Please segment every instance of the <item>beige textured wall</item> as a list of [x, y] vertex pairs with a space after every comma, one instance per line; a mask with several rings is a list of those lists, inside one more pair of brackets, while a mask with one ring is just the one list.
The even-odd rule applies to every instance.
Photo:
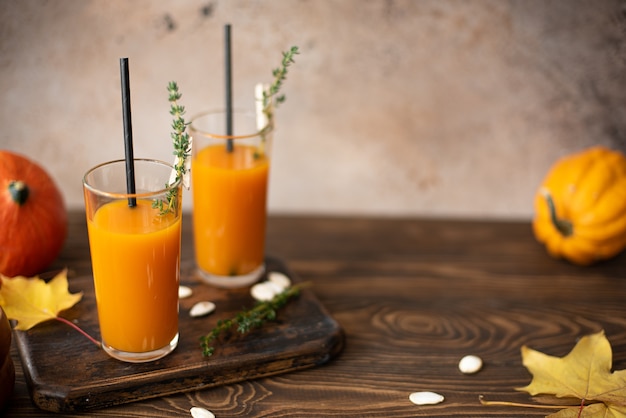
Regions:
[[130, 0], [0, 0], [0, 148], [21, 152], [42, 163], [58, 182], [71, 208], [82, 208], [81, 176], [90, 167], [105, 160], [123, 157], [119, 57], [130, 58], [135, 156], [172, 159], [166, 84], [173, 79], [179, 83], [188, 115], [223, 103], [223, 24], [232, 23], [235, 103], [246, 103], [256, 81], [269, 81], [282, 51], [296, 44], [302, 50], [284, 88], [288, 101], [278, 110], [269, 206], [272, 212], [519, 218], [530, 218], [532, 194], [552, 162], [560, 156], [599, 143], [625, 150], [626, 67], [624, 10], [622, 1], [531, 0], [509, 1], [397, 0]]

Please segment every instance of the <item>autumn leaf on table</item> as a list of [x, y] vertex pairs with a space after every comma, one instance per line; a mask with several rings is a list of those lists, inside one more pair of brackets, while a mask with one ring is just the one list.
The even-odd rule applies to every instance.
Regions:
[[526, 347], [522, 347], [522, 362], [533, 376], [532, 380], [529, 385], [518, 389], [527, 392], [532, 395], [545, 394], [554, 395], [558, 398], [579, 398], [583, 407], [570, 407], [549, 416], [552, 417], [626, 417], [626, 370], [611, 372], [611, 368], [613, 363], [611, 345], [604, 335], [604, 330], [594, 334], [581, 338], [569, 354], [562, 358], [550, 356]]
[[68, 288], [67, 271], [63, 270], [48, 282], [36, 277], [28, 278], [21, 276], [9, 278], [0, 274], [0, 303], [8, 318], [18, 321], [14, 330], [28, 330], [40, 323], [53, 319], [65, 323], [79, 331], [97, 345], [100, 344], [71, 322], [59, 316], [60, 312], [74, 306], [82, 297], [82, 293], [70, 294]]
[[533, 376], [530, 384], [517, 390], [524, 391], [533, 396], [540, 395], [553, 395], [559, 398], [573, 400], [572, 406], [556, 405], [522, 404], [507, 402], [486, 401], [481, 398], [481, 403], [485, 405], [501, 405], [559, 409], [559, 411], [547, 416], [551, 418], [626, 418], [626, 370], [611, 372], [612, 364], [612, 349], [603, 331], [581, 338], [569, 354], [561, 358], [548, 355], [524, 346], [521, 348], [523, 364]]
[[58, 274], [48, 283], [38, 277], [28, 278], [21, 276], [10, 278], [2, 276], [0, 291], [0, 303], [9, 319], [18, 320], [15, 330], [27, 330], [42, 322], [56, 318], [61, 311], [71, 308], [82, 298], [82, 293], [70, 294], [68, 290], [67, 272], [64, 270]]

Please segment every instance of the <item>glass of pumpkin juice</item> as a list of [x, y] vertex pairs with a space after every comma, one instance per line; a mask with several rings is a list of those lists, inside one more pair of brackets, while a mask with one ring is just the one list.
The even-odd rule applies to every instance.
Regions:
[[231, 129], [227, 129], [228, 121], [225, 111], [213, 111], [203, 113], [191, 119], [190, 134], [193, 140], [191, 167], [193, 205], [193, 222], [195, 257], [201, 279], [212, 285], [231, 288], [246, 286], [258, 280], [264, 272], [267, 193], [270, 162], [270, 151], [273, 128], [271, 124], [259, 122], [255, 113], [238, 110], [233, 110]]
[[84, 196], [96, 300], [103, 349], [112, 357], [129, 362], [144, 362], [158, 359], [173, 351], [178, 344], [178, 293], [180, 270], [181, 227], [182, 213], [182, 189], [180, 181], [169, 184], [173, 167], [163, 162], [154, 160], [134, 159], [135, 194], [127, 193], [125, 160], [104, 163], [88, 171], [83, 179]]

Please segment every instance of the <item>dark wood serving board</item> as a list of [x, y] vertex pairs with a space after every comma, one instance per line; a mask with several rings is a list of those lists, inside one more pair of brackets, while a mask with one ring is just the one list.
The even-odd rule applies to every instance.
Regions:
[[[57, 321], [48, 321], [28, 331], [13, 331], [32, 400], [41, 409], [57, 412], [74, 412], [111, 406], [171, 394], [190, 391], [322, 365], [338, 354], [343, 347], [344, 337], [341, 327], [327, 312], [310, 290], [304, 289], [299, 297], [280, 310], [276, 320], [243, 336], [236, 333], [216, 343], [215, 355], [207, 358], [202, 355], [199, 338], [210, 331], [219, 319], [230, 318], [238, 312], [255, 304], [247, 288], [233, 290], [219, 289], [201, 283], [192, 273], [181, 276], [181, 284], [193, 287], [193, 296], [180, 301], [179, 326], [180, 339], [176, 350], [164, 358], [150, 363], [132, 364], [113, 359], [72, 328]], [[73, 308], [62, 313], [63, 317], [75, 322], [91, 335], [99, 339], [99, 332], [92, 276], [70, 277], [70, 292], [84, 292], [82, 300]], [[192, 305], [203, 300], [216, 302], [217, 308], [213, 314], [202, 318], [191, 318], [188, 313]], [[285, 273], [297, 284], [298, 280], [278, 259], [268, 258], [266, 271], [279, 271]]]

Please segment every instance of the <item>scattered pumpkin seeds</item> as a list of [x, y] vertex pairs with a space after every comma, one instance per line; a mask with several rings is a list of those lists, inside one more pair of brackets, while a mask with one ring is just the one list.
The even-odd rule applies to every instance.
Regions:
[[199, 302], [192, 306], [189, 313], [191, 317], [199, 317], [207, 315], [211, 313], [215, 310], [216, 306], [213, 302], [207, 301]]
[[275, 284], [280, 287], [282, 291], [290, 287], [291, 285], [291, 280], [284, 274], [280, 272], [277, 272], [273, 271], [269, 273], [268, 274], [268, 281], [269, 281]]
[[179, 285], [178, 293], [179, 299], [183, 299], [191, 296], [193, 292], [191, 288], [190, 287], [181, 285], [180, 287]]
[[460, 361], [458, 366], [460, 371], [465, 374], [472, 374], [478, 372], [482, 368], [483, 362], [481, 358], [477, 356], [473, 355], [468, 355], [463, 357]]
[[409, 400], [413, 403], [417, 405], [432, 405], [440, 403], [444, 401], [444, 396], [437, 393], [426, 391], [420, 392], [414, 392], [409, 395]]
[[274, 293], [275, 295], [280, 293], [284, 291], [286, 288], [281, 286], [278, 284], [274, 282], [270, 281], [267, 281], [263, 283], [270, 288]]
[[190, 410], [191, 416], [194, 418], [215, 418], [214, 414], [208, 410], [200, 407], [192, 407]]
[[253, 285], [251, 289], [251, 294], [254, 299], [261, 302], [271, 301], [275, 296], [283, 292], [291, 286], [291, 280], [283, 273], [273, 271], [268, 273], [267, 280]]

